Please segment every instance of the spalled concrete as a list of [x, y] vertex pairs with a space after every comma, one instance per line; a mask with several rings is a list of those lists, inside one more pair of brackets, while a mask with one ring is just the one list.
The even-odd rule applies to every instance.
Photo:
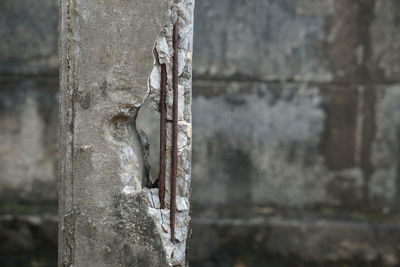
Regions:
[[[60, 219], [59, 266], [185, 266], [186, 240], [188, 236], [191, 132], [191, 62], [193, 9], [194, 1], [165, 1], [159, 0], [139, 1], [62, 1], [61, 9], [60, 64], [60, 82], [61, 92], [60, 101], [61, 135], [60, 141], [61, 165], [59, 212]], [[170, 241], [169, 214], [169, 208], [161, 210], [156, 201], [159, 189], [150, 189], [151, 183], [146, 166], [145, 136], [136, 128], [136, 118], [139, 110], [149, 94], [158, 106], [156, 83], [160, 82], [153, 73], [158, 71], [160, 63], [168, 64], [167, 70], [171, 75], [172, 27], [176, 22], [180, 26], [179, 67], [179, 94], [180, 98], [178, 154], [179, 158], [178, 173], [176, 240]], [[168, 96], [168, 101], [172, 100], [171, 87]]]

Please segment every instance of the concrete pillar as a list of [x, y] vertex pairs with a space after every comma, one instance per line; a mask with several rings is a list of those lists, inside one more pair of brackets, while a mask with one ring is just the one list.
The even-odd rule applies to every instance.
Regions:
[[[191, 155], [191, 76], [193, 17], [194, 0], [113, 0], [61, 0], [60, 36], [60, 148], [61, 153], [59, 193], [59, 266], [152, 266], [186, 266], [186, 242], [189, 230], [189, 207]], [[161, 116], [165, 121], [165, 151], [160, 149], [165, 161], [165, 181], [165, 192], [159, 193], [159, 182], [154, 183], [149, 176], [147, 157], [147, 138], [136, 126], [136, 117], [143, 103], [149, 99], [157, 111], [166, 109], [165, 116]], [[162, 81], [165, 87], [165, 107], [160, 107], [160, 90]], [[160, 199], [164, 200], [164, 206], [160, 208]], [[176, 176], [171, 175], [176, 169]]]

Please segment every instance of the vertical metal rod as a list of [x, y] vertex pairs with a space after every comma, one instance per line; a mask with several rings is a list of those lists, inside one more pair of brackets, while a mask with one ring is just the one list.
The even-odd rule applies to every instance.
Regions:
[[174, 51], [173, 56], [173, 64], [172, 69], [173, 73], [173, 109], [172, 146], [171, 178], [170, 209], [170, 219], [171, 237], [171, 241], [174, 242], [175, 240], [175, 224], [176, 202], [176, 184], [177, 172], [178, 150], [177, 146], [178, 132], [178, 85], [179, 81], [178, 72], [178, 49], [179, 45], [178, 26], [178, 22], [176, 22], [173, 27], [173, 47]]
[[160, 104], [160, 134], [159, 169], [159, 192], [160, 208], [164, 210], [165, 204], [165, 187], [166, 165], [166, 142], [167, 126], [166, 128], [167, 120], [167, 109], [166, 105], [167, 83], [167, 73], [165, 64], [161, 64], [161, 69]]

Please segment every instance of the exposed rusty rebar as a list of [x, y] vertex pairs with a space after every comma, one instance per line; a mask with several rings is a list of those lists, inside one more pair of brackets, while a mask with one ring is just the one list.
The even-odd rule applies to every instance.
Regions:
[[167, 120], [167, 109], [166, 105], [167, 85], [167, 73], [165, 64], [161, 64], [161, 69], [160, 102], [160, 134], [159, 169], [159, 194], [160, 208], [164, 210], [165, 204], [165, 187], [166, 165], [166, 144], [167, 126], [166, 128]]
[[173, 64], [172, 68], [173, 94], [173, 110], [172, 141], [172, 149], [171, 166], [171, 170], [170, 209], [170, 221], [171, 237], [171, 241], [174, 242], [175, 240], [175, 233], [176, 199], [176, 185], [177, 171], [178, 153], [178, 149], [177, 145], [178, 141], [178, 85], [179, 81], [178, 72], [178, 50], [179, 44], [178, 27], [178, 23], [176, 22], [173, 27]]

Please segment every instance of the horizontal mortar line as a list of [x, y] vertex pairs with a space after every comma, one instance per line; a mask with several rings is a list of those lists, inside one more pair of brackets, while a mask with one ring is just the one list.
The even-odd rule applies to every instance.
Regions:
[[45, 79], [53, 79], [58, 80], [59, 78], [59, 72], [57, 71], [53, 72], [43, 73], [0, 73], [0, 79], [10, 79], [27, 78], [31, 78], [38, 79], [36, 78]]
[[264, 79], [252, 77], [243, 77], [237, 78], [232, 76], [228, 77], [211, 77], [197, 76], [193, 76], [193, 81], [210, 81], [231, 82], [249, 82], [270, 83], [274, 83], [295, 82], [312, 82], [325, 83], [330, 81], [307, 80], [297, 79], [288, 78], [280, 79]]
[[[211, 77], [193, 76], [193, 83], [202, 82], [222, 82], [255, 83], [279, 84], [288, 83], [307, 83], [315, 85], [358, 85], [363, 84], [362, 82], [348, 81], [325, 81], [311, 80], [289, 79], [269, 79], [247, 78], [240, 78], [238, 79], [230, 77]], [[0, 73], [0, 79], [8, 79], [31, 78], [38, 79], [58, 80], [59, 76], [58, 71], [53, 72], [43, 73]], [[400, 80], [390, 80], [382, 81], [376, 80], [371, 82], [371, 84], [376, 85], [391, 85], [400, 84]]]
[[[250, 219], [226, 218], [194, 217], [192, 217], [192, 223], [202, 225], [232, 226], [275, 226], [298, 227], [318, 228], [331, 227], [359, 229], [363, 228], [367, 230], [376, 228], [388, 230], [400, 230], [400, 224], [392, 223], [357, 222], [348, 220], [341, 220], [319, 219], [315, 220], [283, 219], [252, 218]], [[43, 214], [45, 215], [24, 215], [4, 214], [0, 216], [0, 223], [5, 222], [15, 221], [28, 222], [36, 224], [43, 222], [51, 222], [58, 223], [58, 215]]]
[[[273, 79], [269, 80], [261, 79], [241, 79], [225, 78], [211, 77], [207, 78], [203, 77], [199, 77], [193, 76], [193, 83], [210, 82], [218, 82], [235, 83], [233, 82], [240, 83], [260, 83], [273, 84], [296, 83], [307, 83], [313, 85], [361, 85], [365, 84], [361, 81], [329, 81], [307, 80], [285, 79], [279, 80], [281, 79]], [[391, 80], [381, 81], [377, 80], [368, 83], [374, 85], [393, 85], [400, 84], [400, 80]]]
[[5, 222], [13, 221], [30, 222], [36, 224], [46, 221], [48, 222], [48, 221], [56, 223], [58, 222], [58, 216], [56, 215], [45, 214], [43, 215], [27, 215], [17, 214], [19, 215], [11, 214], [4, 214], [0, 215], [0, 223]]
[[280, 219], [253, 218], [249, 219], [227, 218], [218, 218], [196, 217], [192, 217], [192, 224], [208, 225], [229, 226], [273, 226], [303, 227], [310, 227], [308, 228], [317, 227], [321, 228], [325, 227], [354, 228], [363, 228], [367, 229], [376, 228], [392, 230], [400, 230], [400, 224], [392, 223], [383, 223], [361, 222], [342, 220], [316, 219], [317, 220]]

